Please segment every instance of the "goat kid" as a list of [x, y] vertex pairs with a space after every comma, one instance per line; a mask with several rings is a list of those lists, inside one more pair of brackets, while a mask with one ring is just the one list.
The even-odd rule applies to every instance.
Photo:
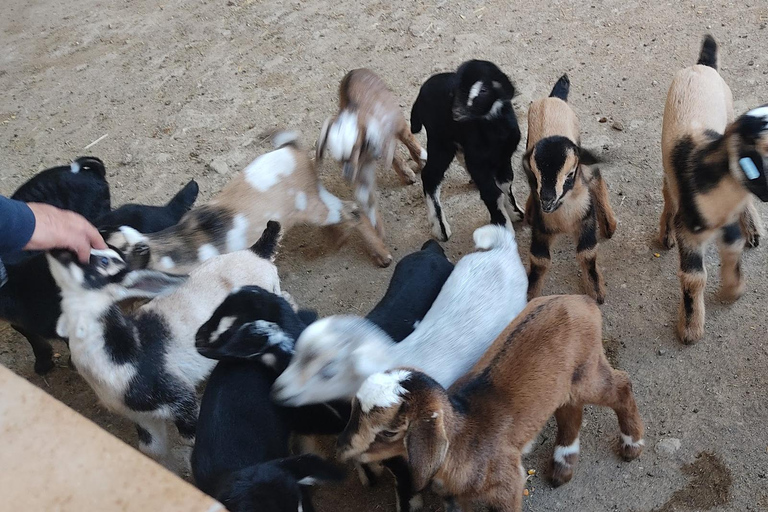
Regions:
[[682, 292], [676, 332], [682, 342], [688, 344], [698, 341], [703, 336], [705, 321], [704, 289], [707, 277], [703, 262], [705, 247], [717, 236], [721, 261], [721, 297], [729, 301], [737, 300], [745, 289], [740, 260], [746, 238], [751, 246], [757, 246], [762, 228], [759, 216], [752, 203], [752, 193], [763, 201], [768, 201], [768, 105], [754, 108], [734, 121], [732, 93], [717, 71], [717, 44], [709, 34], [704, 40], [697, 64], [679, 71], [671, 84], [664, 113], [662, 136], [664, 210], [661, 215], [659, 240], [664, 247], [671, 248], [675, 239], [678, 245], [680, 265], [679, 273]]
[[[250, 250], [235, 252], [206, 262], [185, 278], [151, 270], [131, 270], [116, 250], [93, 251], [89, 264], [80, 264], [72, 253], [65, 251], [52, 251], [47, 255], [51, 272], [61, 290], [62, 315], [57, 326], [58, 335], [69, 338], [71, 357], [79, 372], [94, 390], [104, 405], [136, 423], [140, 450], [163, 463], [167, 454], [167, 420], [173, 420], [182, 438], [189, 442], [194, 439], [198, 408], [196, 388], [209, 374], [214, 363], [198, 354], [194, 346], [196, 330], [211, 316], [216, 304], [220, 303], [234, 287], [255, 283], [274, 292], [281, 291], [277, 271], [272, 261], [280, 229], [278, 223], [270, 222], [262, 237]], [[132, 297], [156, 298], [130, 314], [123, 314], [117, 302]], [[158, 296], [175, 288], [179, 288], [164, 296]]]
[[416, 489], [422, 489], [432, 482], [432, 488], [463, 510], [472, 510], [475, 504], [486, 505], [491, 511], [516, 512], [522, 510], [522, 496], [526, 478], [521, 457], [529, 451], [537, 435], [554, 413], [558, 426], [552, 476], [553, 483], [558, 486], [571, 480], [579, 452], [579, 435], [584, 404], [612, 407], [618, 418], [621, 435], [620, 453], [626, 461], [640, 456], [644, 446], [643, 426], [627, 374], [611, 367], [603, 353], [600, 310], [592, 299], [585, 296], [552, 296], [534, 299], [504, 331], [472, 369], [447, 390], [426, 374], [412, 368], [399, 368], [371, 375], [357, 392], [350, 421], [339, 440], [338, 449], [340, 458], [371, 462], [397, 456], [407, 457]]
[[396, 140], [401, 140], [420, 169], [427, 156], [410, 130], [396, 98], [384, 81], [371, 70], [362, 68], [350, 71], [342, 80], [339, 87], [339, 111], [337, 115], [326, 120], [322, 128], [316, 151], [316, 160], [320, 162], [327, 146], [333, 158], [343, 164], [343, 177], [354, 185], [356, 200], [380, 236], [384, 236], [383, 225], [376, 208], [377, 199], [376, 188], [376, 164], [381, 159], [385, 169], [393, 166], [401, 181], [408, 184], [415, 183], [417, 177], [396, 152]]
[[341, 227], [343, 231], [340, 243], [348, 236], [353, 228], [358, 230], [377, 264], [386, 268], [393, 258], [366, 218], [362, 216], [354, 203], [342, 201], [327, 191], [319, 181], [312, 162], [298, 146], [295, 133], [279, 132], [272, 137], [275, 150], [257, 158], [223, 188], [221, 192], [205, 205], [194, 208], [184, 216], [177, 225], [154, 234], [146, 235], [125, 226], [106, 240], [123, 252], [132, 268], [138, 268], [148, 253], [150, 268], [178, 273], [188, 271], [204, 261], [220, 254], [245, 249], [258, 238], [269, 220], [280, 221], [285, 231], [298, 224]]
[[314, 511], [306, 486], [324, 480], [340, 480], [344, 475], [334, 466], [314, 455], [289, 456], [289, 437], [292, 432], [307, 434], [336, 434], [342, 430], [349, 416], [349, 403], [342, 403], [340, 410], [325, 404], [296, 408], [285, 408], [275, 405], [269, 398], [270, 388], [276, 377], [288, 364], [293, 352], [293, 341], [316, 316], [313, 312], [303, 311], [296, 312], [284, 298], [256, 286], [246, 286], [231, 293], [196, 333], [196, 346], [201, 355], [218, 361], [208, 381], [202, 400], [195, 444], [192, 454], [192, 472], [199, 488], [221, 502], [231, 511], [293, 512], [297, 510]]
[[610, 205], [607, 187], [598, 169], [588, 167], [597, 163], [597, 159], [580, 145], [580, 132], [578, 119], [567, 102], [571, 82], [564, 74], [555, 85], [549, 97], [534, 101], [529, 108], [527, 150], [522, 160], [524, 169], [528, 178], [531, 192], [526, 205], [526, 219], [532, 228], [528, 300], [540, 295], [544, 277], [551, 262], [550, 247], [556, 236], [563, 233], [571, 234], [577, 242], [577, 255], [582, 271], [583, 290], [601, 304], [605, 301], [605, 286], [602, 274], [597, 265], [597, 229], [606, 238], [611, 238], [616, 228], [616, 218]]
[[[54, 368], [53, 350], [49, 340], [60, 339], [56, 332], [56, 323], [61, 313], [59, 290], [49, 270], [47, 261], [43, 252], [31, 256], [7, 267], [8, 281], [0, 290], [0, 318], [10, 323], [13, 328], [29, 341], [35, 356], [35, 372], [42, 375]], [[101, 204], [109, 206], [109, 188], [102, 189], [103, 168], [96, 165], [92, 157], [78, 159], [67, 172], [65, 167], [45, 171], [27, 182], [34, 185], [29, 195], [37, 201], [69, 208], [80, 208], [87, 203], [94, 213], [100, 210], [93, 205]], [[109, 225], [126, 225], [147, 233], [158, 231], [174, 225], [193, 204], [198, 194], [198, 185], [193, 179], [163, 207], [129, 204], [99, 216], [95, 223], [104, 235], [110, 231]], [[66, 178], [66, 172], [72, 173], [75, 168], [77, 179]], [[50, 176], [44, 180], [39, 176]]]
[[452, 234], [440, 201], [440, 188], [446, 171], [456, 155], [462, 160], [490, 214], [491, 223], [504, 226], [512, 230], [511, 223], [522, 219], [523, 215], [511, 191], [513, 176], [511, 158], [520, 141], [520, 132], [511, 101], [515, 93], [515, 88], [507, 76], [492, 62], [471, 60], [462, 64], [455, 73], [443, 73], [432, 76], [423, 84], [411, 112], [411, 131], [418, 134], [424, 126], [427, 132], [427, 162], [422, 172], [423, 189], [433, 236], [445, 242]]

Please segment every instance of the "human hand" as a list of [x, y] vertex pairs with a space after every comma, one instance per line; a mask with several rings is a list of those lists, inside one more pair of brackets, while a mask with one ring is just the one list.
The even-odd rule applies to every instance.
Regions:
[[27, 203], [35, 216], [36, 224], [32, 237], [24, 248], [26, 250], [47, 250], [56, 248], [67, 249], [74, 251], [82, 263], [87, 263], [89, 259], [91, 248], [98, 249], [107, 249], [106, 244], [96, 228], [82, 216], [74, 212], [60, 209], [44, 203]]

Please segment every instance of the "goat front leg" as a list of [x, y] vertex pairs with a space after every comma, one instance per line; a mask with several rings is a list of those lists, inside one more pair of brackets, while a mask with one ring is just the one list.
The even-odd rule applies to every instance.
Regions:
[[739, 223], [733, 223], [722, 228], [721, 236], [718, 241], [721, 263], [721, 298], [726, 301], [731, 302], [735, 301], [740, 298], [743, 293], [745, 288], [745, 284], [741, 270], [741, 264], [740, 259], [745, 243]]
[[696, 343], [703, 335], [705, 319], [704, 290], [706, 285], [706, 270], [703, 265], [703, 242], [692, 239], [682, 226], [676, 224], [676, 239], [678, 246], [680, 263], [679, 276], [683, 296], [679, 308], [676, 333], [680, 341], [686, 344]]
[[136, 423], [139, 450], [146, 455], [167, 467], [168, 467], [168, 439], [167, 424], [165, 420], [153, 417], [145, 417]]
[[405, 145], [412, 159], [417, 165], [418, 171], [421, 171], [426, 163], [428, 155], [426, 150], [422, 148], [415, 136], [411, 132], [406, 122], [396, 136]]
[[672, 197], [666, 177], [664, 177], [662, 190], [664, 199], [664, 205], [659, 224], [659, 242], [662, 247], [666, 249], [671, 249], [675, 243], [675, 234], [673, 220], [676, 208], [674, 199]]
[[579, 442], [579, 434], [582, 422], [583, 407], [579, 405], [567, 404], [556, 410], [555, 415], [558, 429], [553, 458], [552, 484], [556, 487], [565, 484], [571, 480], [575, 466], [578, 460], [580, 447]]
[[604, 304], [606, 292], [602, 274], [597, 265], [597, 227], [596, 214], [593, 204], [589, 211], [582, 220], [578, 237], [577, 254], [582, 273], [581, 279], [583, 290], [600, 304]]
[[174, 423], [183, 442], [189, 446], [193, 446], [196, 433], [196, 426], [199, 413], [199, 406], [195, 390], [191, 389], [186, 391], [181, 398], [176, 401], [173, 406], [173, 415]]
[[[498, 481], [487, 490], [485, 499], [483, 504], [487, 507], [488, 512], [520, 512], [522, 509], [523, 493], [526, 479], [526, 473], [522, 464], [520, 452], [518, 452], [508, 459], [505, 465], [504, 475], [499, 475]], [[466, 510], [472, 510], [471, 506]]]
[[384, 239], [384, 228], [377, 210], [376, 171], [376, 160], [366, 162], [362, 167], [355, 185], [355, 197], [358, 203], [381, 238]]
[[440, 201], [440, 196], [441, 184], [445, 174], [455, 154], [455, 150], [439, 147], [429, 146], [429, 152], [430, 156], [422, 172], [423, 190], [428, 212], [428, 216], [431, 226], [431, 231], [434, 237], [439, 240], [444, 242], [450, 238], [452, 233]]
[[595, 168], [592, 171], [592, 179], [590, 183], [590, 190], [596, 211], [597, 220], [601, 236], [607, 239], [612, 238], [617, 226], [617, 221], [613, 210], [610, 204], [608, 189], [599, 169]]
[[32, 348], [35, 357], [34, 370], [38, 375], [45, 375], [55, 367], [53, 359], [53, 350], [49, 341], [38, 335], [21, 327], [12, 324], [11, 327], [27, 339]]
[[514, 229], [512, 225], [512, 220], [508, 214], [506, 204], [508, 200], [496, 179], [498, 172], [492, 169], [489, 169], [484, 160], [473, 153], [465, 155], [468, 171], [480, 193], [481, 198], [489, 212], [490, 216], [490, 223], [503, 226], [514, 233]]
[[513, 171], [510, 161], [506, 165], [501, 167], [496, 177], [497, 185], [502, 192], [504, 199], [503, 207], [512, 223], [521, 221], [526, 217], [523, 211], [520, 207], [512, 191]]
[[393, 158], [393, 163], [392, 165], [396, 173], [400, 179], [404, 184], [414, 184], [417, 180], [416, 175], [414, 172], [399, 155], [395, 154]]
[[544, 233], [540, 227], [535, 224], [532, 227], [532, 236], [530, 250], [530, 268], [528, 274], [528, 300], [538, 297], [541, 293], [544, 277], [551, 263], [550, 247], [554, 236]]
[[755, 207], [751, 197], [750, 197], [745, 208], [740, 217], [740, 223], [743, 234], [746, 239], [746, 245], [751, 248], [759, 247], [760, 239], [763, 229], [759, 214]]

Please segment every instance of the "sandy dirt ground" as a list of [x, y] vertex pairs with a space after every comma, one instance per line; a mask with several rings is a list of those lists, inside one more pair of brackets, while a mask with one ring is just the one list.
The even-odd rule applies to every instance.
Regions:
[[[388, 81], [408, 113], [421, 83], [433, 73], [452, 70], [469, 57], [491, 59], [512, 77], [520, 93], [513, 103], [523, 128], [529, 101], [547, 94], [557, 77], [568, 71], [572, 82], [571, 104], [581, 117], [584, 146], [597, 150], [608, 161], [602, 167], [620, 223], [614, 239], [600, 244], [600, 259], [609, 291], [603, 308], [605, 344], [614, 364], [630, 373], [647, 431], [645, 455], [627, 464], [616, 455], [618, 427], [611, 411], [588, 407], [584, 417], [581, 460], [572, 483], [555, 490], [546, 481], [555, 432], [551, 421], [524, 464], [538, 473], [529, 480], [524, 510], [634, 511], [768, 510], [768, 340], [768, 247], [745, 251], [742, 265], [749, 285], [743, 298], [731, 306], [718, 301], [718, 257], [713, 248], [705, 258], [709, 273], [706, 336], [697, 346], [681, 346], [672, 331], [679, 299], [676, 252], [664, 252], [654, 243], [661, 206], [660, 128], [666, 91], [675, 70], [695, 63], [703, 33], [712, 32], [721, 46], [722, 74], [733, 90], [737, 114], [768, 101], [768, 4], [759, 1], [645, 2], [631, 0], [526, 2], [320, 1], [102, 1], [3, 0], [0, 31], [0, 192], [7, 195], [38, 170], [90, 153], [106, 161], [115, 206], [127, 202], [163, 203], [192, 176], [200, 183], [202, 203], [251, 160], [269, 148], [258, 134], [275, 126], [302, 130], [305, 149], [311, 150], [324, 119], [335, 111], [337, 84], [347, 70], [367, 65]], [[313, 228], [296, 228], [286, 235], [278, 260], [283, 286], [303, 305], [324, 314], [367, 311], [383, 294], [392, 270], [375, 268], [356, 238], [338, 252], [330, 249], [324, 234]], [[56, 344], [60, 365], [44, 379], [32, 373], [32, 352], [25, 340], [5, 325], [0, 325], [0, 361], [130, 444], [137, 443], [132, 425], [99, 406], [93, 393], [67, 364], [66, 346]], [[402, 186], [392, 170], [379, 170], [380, 207], [396, 261], [430, 237], [420, 185]], [[487, 213], [463, 170], [454, 163], [443, 188], [443, 201], [455, 234], [444, 247], [454, 262], [472, 249], [471, 232], [487, 221]], [[388, 480], [366, 490], [351, 476], [343, 486], [320, 489], [315, 500], [320, 511], [395, 511], [394, 493]], [[544, 293], [579, 293], [574, 243], [564, 238], [557, 243]], [[352, 198], [337, 167], [328, 162], [321, 171], [324, 182], [337, 194]], [[516, 227], [523, 258], [527, 260], [530, 231]], [[515, 176], [515, 194], [522, 200], [528, 192], [521, 170]], [[83, 147], [107, 133], [107, 137], [86, 152]], [[427, 510], [440, 510], [439, 502], [431, 499]], [[768, 207], [758, 205], [765, 223]]]

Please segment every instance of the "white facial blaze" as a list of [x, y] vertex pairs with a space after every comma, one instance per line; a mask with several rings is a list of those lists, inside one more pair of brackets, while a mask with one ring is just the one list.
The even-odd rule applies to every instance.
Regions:
[[291, 149], [286, 147], [268, 153], [257, 158], [246, 167], [243, 172], [247, 183], [256, 189], [261, 192], [265, 192], [280, 181], [283, 177], [291, 175], [295, 168], [296, 162]]
[[365, 380], [363, 384], [358, 391], [356, 396], [360, 404], [363, 413], [367, 413], [375, 407], [381, 407], [385, 408], [400, 402], [402, 396], [407, 394], [407, 390], [401, 386], [401, 382], [410, 376], [410, 372], [403, 370], [396, 370], [390, 372], [373, 374]]
[[467, 103], [467, 106], [471, 107], [475, 98], [478, 96], [483, 85], [482, 81], [476, 81], [472, 86], [469, 92]]

